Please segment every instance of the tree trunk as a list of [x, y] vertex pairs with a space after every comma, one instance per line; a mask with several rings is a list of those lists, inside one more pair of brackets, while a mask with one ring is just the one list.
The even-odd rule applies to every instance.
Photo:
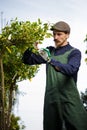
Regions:
[[9, 130], [10, 129], [11, 121], [11, 115], [13, 103], [14, 98], [13, 94], [14, 88], [16, 84], [16, 79], [18, 76], [16, 73], [12, 79], [14, 80], [10, 81], [11, 85], [9, 91], [9, 98], [8, 111], [7, 109], [8, 112], [6, 118], [6, 124], [7, 122], [6, 126], [6, 130]]
[[0, 88], [0, 130], [5, 130], [5, 108], [4, 107], [5, 103], [5, 99], [4, 94], [5, 94], [4, 85], [4, 76], [3, 63], [1, 56], [0, 58], [0, 77], [1, 75], [0, 81], [1, 79]]
[[9, 103], [7, 116], [6, 121], [7, 119], [6, 123], [7, 122], [6, 126], [7, 124], [6, 128], [8, 128], [5, 130], [9, 130], [11, 122], [11, 114], [12, 108], [13, 96], [12, 97], [13, 93], [13, 87], [12, 85], [10, 89], [9, 92], [10, 90], [9, 99]]

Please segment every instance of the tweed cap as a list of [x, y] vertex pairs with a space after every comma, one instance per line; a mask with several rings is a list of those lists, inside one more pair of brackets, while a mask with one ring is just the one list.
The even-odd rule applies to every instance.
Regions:
[[51, 27], [52, 32], [54, 30], [55, 30], [63, 32], [70, 33], [70, 27], [67, 23], [63, 21], [60, 21], [56, 23]]

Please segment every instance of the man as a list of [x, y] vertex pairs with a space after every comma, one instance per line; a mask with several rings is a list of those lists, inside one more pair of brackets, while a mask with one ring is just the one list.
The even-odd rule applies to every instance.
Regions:
[[87, 130], [87, 114], [80, 99], [79, 93], [76, 86], [77, 84], [77, 76], [80, 65], [81, 59], [81, 51], [71, 46], [67, 40], [69, 38], [70, 32], [70, 27], [67, 23], [63, 21], [60, 21], [58, 22], [52, 26], [51, 30], [53, 31], [53, 36], [55, 44], [55, 47], [50, 46], [45, 49], [39, 50], [39, 54], [36, 54], [32, 53], [28, 48], [24, 53], [23, 58], [23, 62], [26, 64], [32, 65], [37, 64], [42, 64], [42, 63], [46, 64], [46, 89], [44, 103], [44, 119], [43, 124], [44, 130], [62, 130], [64, 125], [66, 128], [66, 130]]

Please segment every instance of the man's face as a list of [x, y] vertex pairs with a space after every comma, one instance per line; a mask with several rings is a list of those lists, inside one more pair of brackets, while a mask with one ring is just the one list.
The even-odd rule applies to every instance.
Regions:
[[53, 36], [55, 44], [56, 47], [65, 46], [67, 43], [67, 39], [69, 38], [69, 34], [62, 32], [61, 32], [54, 30], [53, 32]]

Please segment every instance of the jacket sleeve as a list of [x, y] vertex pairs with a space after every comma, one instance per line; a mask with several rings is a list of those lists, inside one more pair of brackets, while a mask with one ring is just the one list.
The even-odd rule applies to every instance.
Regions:
[[38, 64], [42, 64], [43, 62], [43, 64], [47, 62], [38, 54], [33, 53], [33, 52], [28, 49], [24, 52], [22, 59], [22, 61], [24, 64], [33, 65]]
[[70, 76], [75, 74], [75, 72], [76, 74], [79, 69], [81, 60], [81, 53], [78, 49], [74, 49], [76, 50], [73, 50], [70, 54], [68, 58], [68, 63], [67, 64], [63, 64], [58, 61], [57, 61], [53, 59], [52, 58], [50, 63], [55, 67], [58, 67], [60, 72], [63, 72], [61, 73], [66, 74]]

